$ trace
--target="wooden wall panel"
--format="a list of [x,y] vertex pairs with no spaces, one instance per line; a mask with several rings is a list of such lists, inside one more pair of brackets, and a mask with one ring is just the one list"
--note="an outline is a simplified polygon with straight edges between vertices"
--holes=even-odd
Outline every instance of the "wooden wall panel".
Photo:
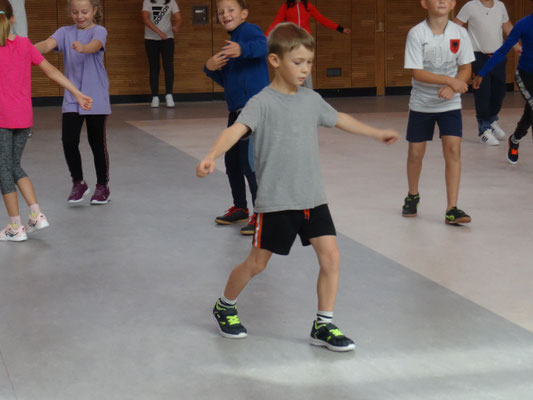
[[427,11],[421,7],[419,2],[413,2],[409,1],[401,2],[393,0],[387,0],[385,5],[386,9],[385,28],[385,84],[387,87],[402,86],[411,86],[411,75],[410,71],[404,69],[404,61],[405,43],[409,30],[414,26],[425,19],[427,15]]
[[376,48],[375,44],[376,36],[376,0],[359,0],[351,8],[351,17],[352,15],[351,25],[346,25],[352,29],[351,42],[351,63],[352,67],[351,86],[355,88],[362,87],[376,87]]
[[[381,87],[410,86],[409,72],[403,69],[405,40],[409,29],[426,17],[426,12],[417,2],[399,2],[395,0],[314,0],[313,4],[328,18],[353,30],[351,38],[312,23],[311,28],[317,42],[317,55],[314,67],[314,80],[316,88]],[[142,0],[101,0],[105,26],[109,33],[106,52],[106,67],[111,81],[111,95],[149,94],[148,67],[144,46],[144,28],[141,17]],[[228,35],[216,21],[216,0],[178,0],[184,20],[182,30],[176,36],[174,92],[179,93],[222,91],[203,74],[203,66],[208,58],[222,47]],[[61,26],[73,24],[66,7],[67,0],[26,0],[30,38],[34,43],[45,39]],[[265,32],[284,0],[249,0],[250,14],[247,21],[258,24]],[[43,75],[38,68],[33,68],[33,96],[60,96],[63,90]],[[529,0],[504,0],[513,23],[533,11],[533,2]],[[207,25],[192,25],[192,5],[208,5],[210,21]],[[517,57],[513,53],[509,56],[507,82],[512,82]],[[53,64],[62,69],[62,55],[50,54],[45,57]],[[341,77],[330,78],[326,77],[327,68],[340,68],[344,71]],[[377,9],[384,18],[384,25],[378,26]],[[458,0],[456,13],[467,0]],[[160,91],[164,91],[163,76],[161,72]]]
[[[317,23],[316,40],[317,38],[316,61],[316,79],[313,87],[322,89],[329,88],[348,88],[352,87],[352,56],[351,54],[352,46],[350,37],[327,28]],[[325,17],[342,26],[347,28],[351,28],[351,19],[352,9],[351,0],[337,0],[334,7],[328,7],[330,0],[319,0],[315,2],[317,8]],[[341,69],[341,76],[335,77],[327,77],[327,71],[329,68]]]
[[[57,12],[56,1],[49,2],[38,0],[26,0],[25,4],[28,11],[33,11],[27,13],[28,31],[30,40],[34,43],[47,39],[57,28]],[[39,68],[34,66],[32,69],[32,96],[36,97],[59,96],[62,94],[62,89],[54,82],[49,79]],[[45,57],[52,65],[58,66],[58,55],[53,53]]]

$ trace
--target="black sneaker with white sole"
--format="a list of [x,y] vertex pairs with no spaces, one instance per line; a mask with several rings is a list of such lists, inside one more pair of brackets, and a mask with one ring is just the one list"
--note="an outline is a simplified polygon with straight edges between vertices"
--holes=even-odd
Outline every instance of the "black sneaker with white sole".
[[354,350],[355,346],[354,342],[350,339],[342,334],[338,328],[333,323],[320,323],[315,320],[310,335],[310,342],[312,345],[325,347],[332,351],[339,352],[344,352]]
[[219,332],[223,337],[236,339],[243,338],[247,336],[247,331],[245,327],[241,324],[238,315],[236,306],[229,306],[223,305],[219,299],[216,303],[213,310],[213,314],[218,322]]

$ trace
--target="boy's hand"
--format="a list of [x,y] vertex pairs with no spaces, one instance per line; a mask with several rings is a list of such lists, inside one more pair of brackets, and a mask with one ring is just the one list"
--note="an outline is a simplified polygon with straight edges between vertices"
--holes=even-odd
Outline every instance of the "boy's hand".
[[75,96],[76,99],[79,104],[84,110],[89,111],[92,107],[93,103],[93,99],[90,97],[80,92],[80,94]]
[[448,83],[448,85],[454,92],[459,93],[465,93],[468,91],[468,87],[467,83],[461,80],[455,78],[451,78]]
[[478,75],[474,80],[472,84],[472,86],[475,90],[479,89],[480,86],[483,80],[483,78],[482,77]]
[[225,66],[228,63],[229,59],[221,52],[219,52],[209,59],[206,64],[206,68],[211,71],[214,71],[219,70]]
[[231,58],[236,58],[240,57],[242,53],[241,46],[236,42],[231,41],[229,40],[225,40],[226,44],[223,48],[220,53],[224,54],[226,57]]
[[77,41],[75,41],[74,43],[73,41],[72,47],[74,50],[80,53],[84,53],[84,46],[81,42]]
[[439,97],[440,97],[446,100],[450,100],[455,96],[455,92],[452,88],[448,86],[443,86],[445,87],[441,87],[438,93]]
[[389,145],[395,142],[400,136],[398,132],[396,130],[392,129],[380,129],[377,134],[376,139],[379,141]]
[[201,178],[206,176],[210,174],[214,171],[215,165],[215,161],[209,158],[206,158],[200,162],[197,166],[196,171],[196,175]]

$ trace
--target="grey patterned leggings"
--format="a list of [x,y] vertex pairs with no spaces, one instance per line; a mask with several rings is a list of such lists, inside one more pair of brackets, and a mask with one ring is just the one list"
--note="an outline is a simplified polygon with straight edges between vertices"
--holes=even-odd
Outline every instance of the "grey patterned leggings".
[[31,130],[30,128],[22,129],[10,129],[0,128],[0,187],[2,195],[8,194],[16,191],[16,182],[21,179],[27,176],[20,164],[23,151]]

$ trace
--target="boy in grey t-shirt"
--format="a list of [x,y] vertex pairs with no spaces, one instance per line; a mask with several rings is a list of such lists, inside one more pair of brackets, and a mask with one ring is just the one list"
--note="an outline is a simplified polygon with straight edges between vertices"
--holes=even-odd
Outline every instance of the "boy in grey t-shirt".
[[258,190],[255,209],[259,213],[251,251],[247,259],[233,270],[228,280],[223,296],[217,300],[213,312],[218,323],[221,335],[228,338],[242,338],[247,336],[247,332],[240,322],[237,314],[236,301],[237,297],[252,277],[264,270],[273,253],[287,255],[298,234],[303,245],[312,245],[317,255],[320,267],[317,285],[318,303],[317,319],[313,323],[310,340],[313,345],[324,346],[333,351],[349,351],[355,348],[353,341],[342,334],[332,321],[339,276],[339,256],[334,225],[329,212],[320,170],[318,150],[318,126],[337,127],[348,132],[372,137],[388,144],[393,143],[400,135],[395,131],[377,129],[364,124],[343,113],[338,113],[315,92],[301,86],[311,71],[314,54],[314,39],[304,30],[291,23],[279,24],[268,37],[268,59],[276,72],[272,83],[249,101],[234,125],[223,131],[212,149],[197,167],[197,176],[204,177],[214,171],[214,160],[250,131],[254,139],[254,154],[258,184]]

